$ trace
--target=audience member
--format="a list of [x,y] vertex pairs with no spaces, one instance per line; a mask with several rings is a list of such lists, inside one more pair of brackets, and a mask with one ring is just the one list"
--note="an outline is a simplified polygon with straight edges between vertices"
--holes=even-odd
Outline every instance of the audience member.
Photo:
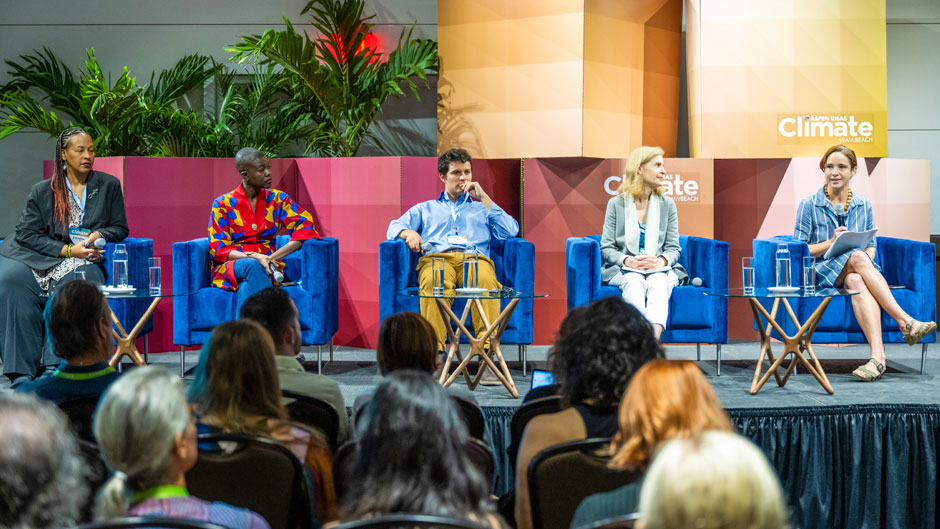
[[88,498],[88,489],[85,479],[86,470],[75,439],[71,434],[64,415],[51,404],[30,395],[21,395],[5,392],[0,394],[0,529],[69,528],[80,522],[80,514]]
[[615,297],[607,297],[590,304],[575,328],[555,342],[550,353],[550,361],[564,405],[569,407],[557,413],[540,415],[530,420],[524,431],[517,458],[515,518],[518,529],[532,529],[527,478],[527,469],[532,458],[543,449],[562,443],[589,438],[611,437],[617,430],[617,406],[633,374],[646,362],[663,356],[663,350],[646,318],[634,307]]
[[[439,368],[438,361],[439,357],[436,336],[430,323],[422,315],[412,312],[400,312],[387,317],[380,325],[376,354],[379,371],[384,377],[397,370],[408,369],[434,374]],[[360,429],[363,415],[361,411],[373,396],[374,392],[365,392],[356,397],[353,408],[353,417],[357,422],[356,426]],[[452,395],[476,402],[473,393],[466,388],[453,384],[446,389]]]
[[60,403],[82,397],[100,395],[121,374],[108,364],[113,342],[111,326],[110,310],[106,299],[95,284],[77,279],[57,288],[48,316],[47,326],[54,350],[63,360],[55,371],[39,378],[19,385],[15,391],[32,392],[42,398],[56,403]]
[[216,327],[201,352],[195,378],[188,397],[197,407],[200,422],[197,426],[200,433],[240,433],[268,438],[279,442],[291,450],[305,465],[308,470],[317,504],[317,512],[322,522],[335,519],[335,495],[332,474],[332,457],[324,440],[302,425],[288,421],[287,409],[282,403],[274,356],[274,346],[270,336],[259,324],[249,320],[237,320],[224,323]]
[[94,431],[103,458],[113,474],[101,489],[97,502],[97,518],[105,520],[127,516],[162,516],[209,522],[233,529],[265,529],[269,526],[260,516],[248,510],[217,502],[210,503],[190,496],[187,491],[185,473],[195,465],[198,455],[195,425],[186,402],[181,379],[162,367],[146,366],[131,371],[112,386],[105,394],[95,414]]
[[275,360],[281,389],[305,395],[325,401],[333,405],[339,417],[338,443],[345,441],[348,436],[348,416],[344,399],[337,383],[328,377],[307,372],[297,357],[301,350],[302,338],[297,307],[284,288],[268,287],[249,297],[241,307],[240,317],[260,323],[270,334],[275,346]]
[[340,502],[340,518],[345,521],[396,513],[413,513],[451,517],[476,522],[493,529],[506,527],[489,498],[488,485],[483,475],[469,459],[465,447],[469,439],[467,429],[446,391],[424,371],[396,370],[385,377],[365,410],[367,427],[364,431],[353,463],[352,478]]
[[783,494],[778,478],[763,453],[747,439],[729,432],[708,431],[687,439],[679,438],[668,441],[661,447],[647,473],[640,497],[640,507],[644,529],[714,529],[737,528],[760,529],[787,529],[789,525]]
[[[733,431],[733,427],[714,391],[699,368],[692,361],[653,360],[639,369],[631,381],[619,406],[619,430],[614,437],[611,447],[612,458],[610,466],[614,468],[645,471],[653,455],[660,444],[672,438],[689,438],[708,430]],[[642,484],[641,480],[615,490],[590,496],[581,503],[570,525],[574,528],[607,518],[637,512]]]

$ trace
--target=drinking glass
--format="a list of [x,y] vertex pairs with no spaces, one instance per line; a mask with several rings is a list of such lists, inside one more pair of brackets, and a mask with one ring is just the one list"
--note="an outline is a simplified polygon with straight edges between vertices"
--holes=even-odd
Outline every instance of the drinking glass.
[[814,268],[815,260],[813,257],[803,257],[803,279],[804,291],[808,294],[814,294],[815,290],[815,272]]
[[782,288],[790,287],[792,284],[790,270],[790,253],[787,244],[783,243],[778,245],[776,252],[776,286]]
[[161,291],[161,257],[153,257],[148,259],[149,267],[149,293],[152,295],[159,295]]
[[444,294],[444,273],[445,259],[441,257],[434,257],[432,260],[432,295],[439,296]]
[[463,269],[463,278],[464,288],[478,288],[478,256],[474,247],[471,246],[466,248],[464,252]]
[[755,270],[752,264],[752,257],[746,257],[742,259],[742,283],[744,295],[754,295],[754,290]]
[[128,287],[128,255],[125,244],[116,244],[112,256],[112,279],[115,287]]

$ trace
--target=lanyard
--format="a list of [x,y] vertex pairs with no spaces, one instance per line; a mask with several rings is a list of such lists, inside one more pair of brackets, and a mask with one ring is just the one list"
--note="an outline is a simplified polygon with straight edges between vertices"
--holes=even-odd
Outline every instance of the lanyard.
[[64,379],[73,380],[87,380],[97,378],[117,371],[111,366],[106,367],[92,372],[82,373],[64,372],[59,369],[54,370],[53,376]]
[[174,485],[165,485],[146,490],[132,495],[132,503],[136,504],[145,500],[152,499],[161,499],[179,497],[187,497],[189,494],[186,488]]

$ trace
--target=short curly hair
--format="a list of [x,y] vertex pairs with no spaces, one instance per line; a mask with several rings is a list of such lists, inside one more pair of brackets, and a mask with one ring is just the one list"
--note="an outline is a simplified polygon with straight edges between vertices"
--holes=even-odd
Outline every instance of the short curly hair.
[[654,336],[651,325],[639,311],[618,297],[608,297],[593,302],[579,318],[574,328],[555,342],[550,352],[550,363],[559,387],[559,394],[566,405],[591,400],[595,406],[604,407],[617,406],[633,374],[648,361],[665,356],[662,346]]
[[457,148],[458,149],[450,149],[441,155],[438,160],[438,171],[440,175],[446,175],[449,169],[449,166],[451,162],[464,163],[473,161],[470,155],[466,150]]

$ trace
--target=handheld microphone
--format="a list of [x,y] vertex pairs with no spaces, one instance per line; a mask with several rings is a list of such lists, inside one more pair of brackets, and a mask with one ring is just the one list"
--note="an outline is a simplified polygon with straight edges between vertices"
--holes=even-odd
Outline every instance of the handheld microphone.
[[431,251],[433,248],[432,244],[429,242],[424,242],[421,246],[421,250],[426,253]]
[[272,262],[269,264],[269,268],[272,273],[272,275],[276,282],[281,283],[284,281],[284,275],[280,272],[275,264]]
[[844,215],[845,213],[843,204],[837,204],[833,207],[835,208],[835,213],[837,217],[838,225],[843,228],[845,225]]
[[93,243],[93,246],[98,249],[101,249],[105,247],[106,243],[105,239],[98,237],[100,238],[96,239]]
[[698,287],[702,286],[703,282],[701,278],[699,277],[695,277],[691,280],[691,284],[696,287]]

